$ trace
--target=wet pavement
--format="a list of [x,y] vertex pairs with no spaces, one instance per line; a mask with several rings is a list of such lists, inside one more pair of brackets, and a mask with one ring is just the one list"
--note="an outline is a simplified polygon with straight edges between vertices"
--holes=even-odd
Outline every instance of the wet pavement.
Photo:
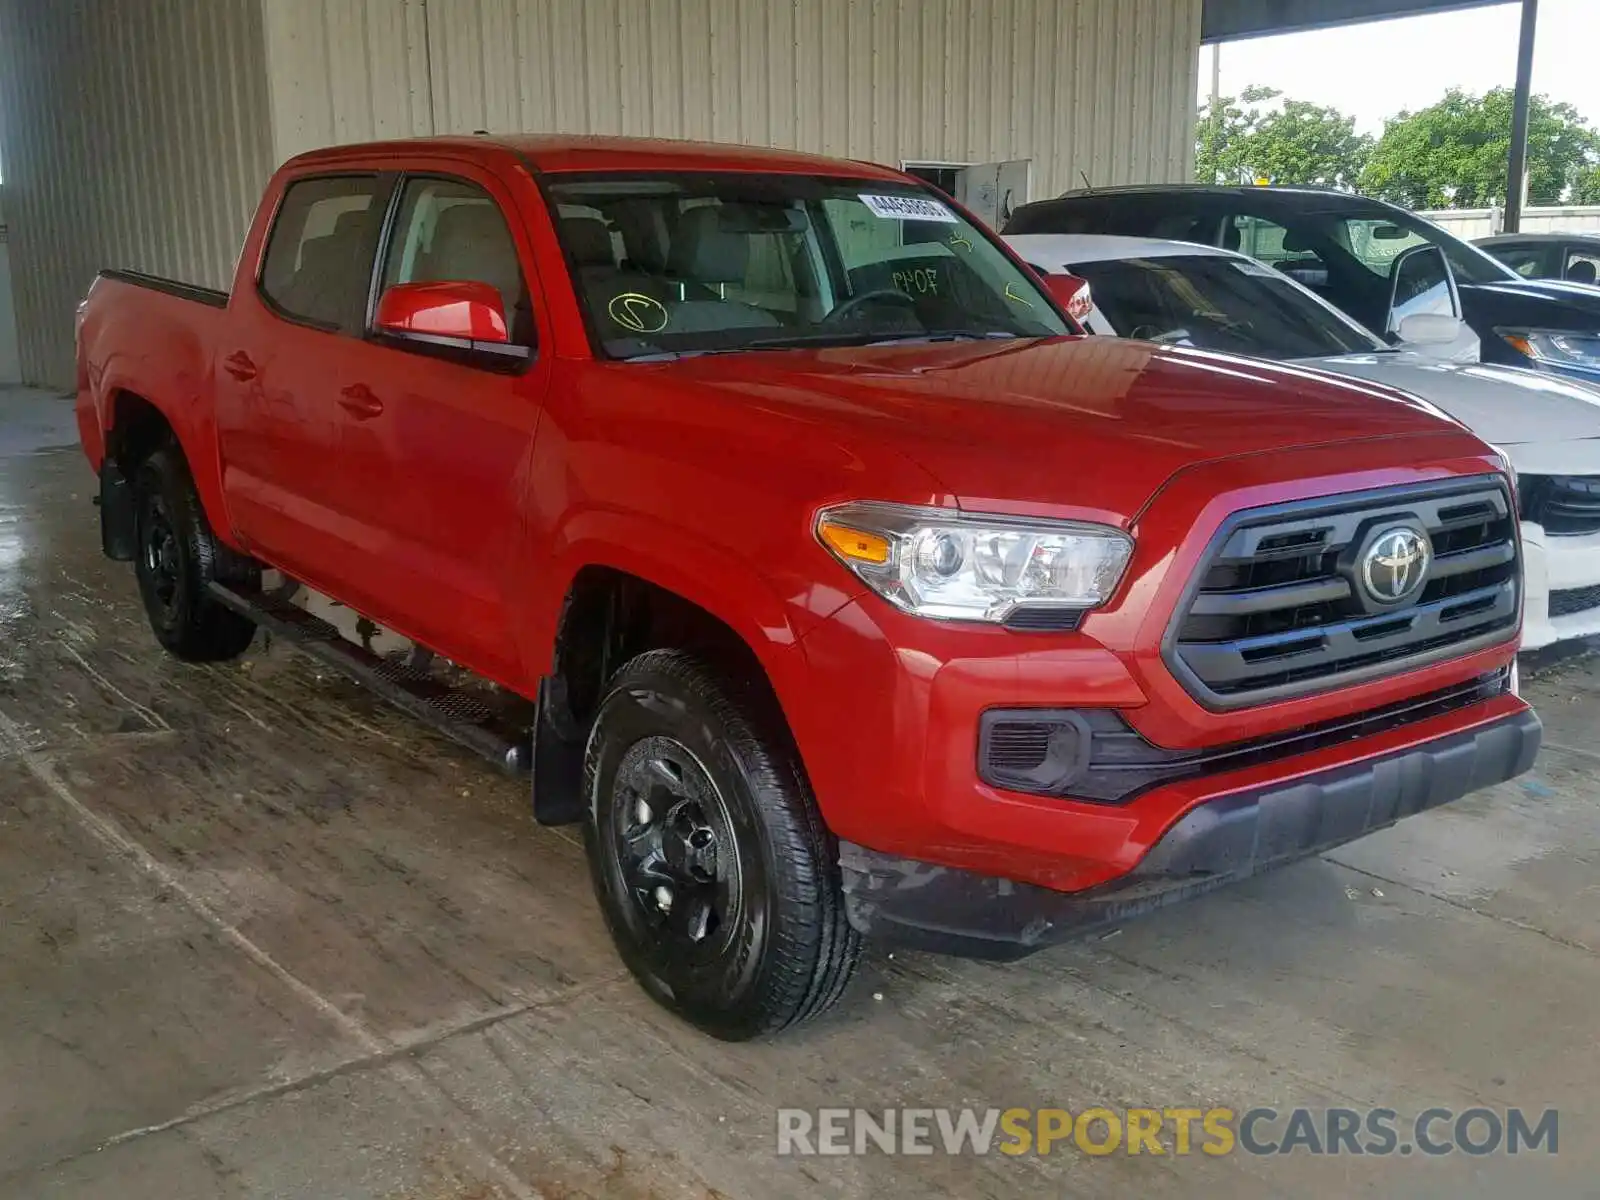
[[[100,558],[91,476],[77,451],[68,402],[35,392],[0,392],[0,1196],[179,1200],[242,1197],[370,1198],[1183,1195],[1579,1196],[1600,1194],[1600,785],[1600,664],[1572,658],[1524,681],[1546,721],[1548,745],[1533,775],[1277,874],[1007,967],[877,951],[837,1013],[779,1042],[731,1047],[707,1040],[658,1011],[626,977],[604,936],[575,833],[534,826],[524,788],[283,646],[258,644],[240,663],[196,668],[164,657],[147,630],[130,568]],[[775,1157],[778,1107],[1233,1107],[1560,1109],[1558,1155],[1089,1156],[1066,1144],[1050,1155]]]

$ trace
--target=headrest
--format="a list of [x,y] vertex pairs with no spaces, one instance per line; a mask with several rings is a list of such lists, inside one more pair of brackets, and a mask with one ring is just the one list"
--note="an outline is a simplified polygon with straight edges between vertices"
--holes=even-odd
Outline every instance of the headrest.
[[1580,260],[1569,267],[1567,275],[1568,280],[1575,283],[1594,285],[1597,280],[1597,271],[1596,264],[1589,260]]
[[683,213],[673,237],[668,263],[670,273],[677,277],[709,284],[742,282],[747,276],[751,239],[744,233],[727,231],[723,228],[719,206],[709,205],[690,209]]
[[336,218],[331,236],[341,241],[358,239],[365,230],[369,214],[369,209],[353,209],[340,213]]
[[559,220],[559,233],[568,250],[579,266],[603,266],[614,267],[616,263],[611,234],[603,220],[592,217],[566,217]]

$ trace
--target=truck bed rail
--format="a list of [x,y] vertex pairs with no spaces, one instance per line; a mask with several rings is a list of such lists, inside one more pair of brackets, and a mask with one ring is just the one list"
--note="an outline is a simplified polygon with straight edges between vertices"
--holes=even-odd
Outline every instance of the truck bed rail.
[[99,272],[100,277],[162,292],[180,298],[219,308],[226,308],[229,300],[228,292],[142,273],[115,269],[107,269]]

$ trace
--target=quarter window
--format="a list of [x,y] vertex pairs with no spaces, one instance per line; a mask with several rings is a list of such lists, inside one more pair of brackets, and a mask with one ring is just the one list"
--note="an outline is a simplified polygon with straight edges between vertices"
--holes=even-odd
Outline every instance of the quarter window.
[[362,323],[377,238],[378,182],[376,176],[342,176],[309,179],[293,183],[287,190],[268,241],[260,282],[260,292],[285,316],[332,330],[358,332]]
[[1565,270],[1565,278],[1570,281],[1594,285],[1600,281],[1600,250],[1595,251],[1573,248],[1568,252]]

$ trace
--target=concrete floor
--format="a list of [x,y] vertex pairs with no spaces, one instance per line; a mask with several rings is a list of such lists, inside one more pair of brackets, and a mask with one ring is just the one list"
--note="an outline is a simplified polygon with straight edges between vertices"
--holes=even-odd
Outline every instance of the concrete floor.
[[[360,1198],[1185,1195],[1600,1196],[1600,959],[1600,666],[1572,660],[1528,682],[1547,725],[1548,746],[1534,775],[1264,879],[1009,967],[876,952],[837,1015],[780,1042],[732,1047],[711,1042],[660,1013],[625,976],[602,930],[575,835],[534,826],[522,788],[280,645],[213,669],[165,658],[146,629],[131,570],[100,559],[91,484],[64,400],[0,392],[0,1196],[174,1200],[256,1197]],[[1559,1156],[1407,1158],[900,1157],[774,1158],[778,1106],[1122,1105],[1560,1108]]]

